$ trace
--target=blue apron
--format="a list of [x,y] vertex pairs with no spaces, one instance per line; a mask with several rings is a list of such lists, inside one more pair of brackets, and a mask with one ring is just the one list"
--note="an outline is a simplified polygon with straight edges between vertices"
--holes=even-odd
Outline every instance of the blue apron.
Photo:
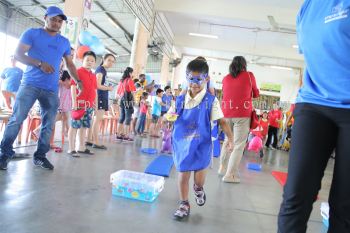
[[178,117],[174,124],[172,139],[173,145],[173,157],[175,165],[178,171],[182,172],[191,171],[196,171],[204,169],[210,165],[212,149],[211,130],[210,118],[213,101],[215,100],[215,96],[208,93],[206,93],[201,103],[197,106],[191,109],[184,109],[185,95],[178,96],[176,100],[176,112]]

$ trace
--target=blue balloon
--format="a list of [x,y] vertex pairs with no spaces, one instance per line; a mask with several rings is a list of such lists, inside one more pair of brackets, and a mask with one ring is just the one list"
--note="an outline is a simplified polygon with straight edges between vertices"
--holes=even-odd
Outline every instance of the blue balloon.
[[98,55],[100,55],[104,54],[105,50],[105,46],[101,43],[96,43],[98,44],[92,44],[90,47],[92,51]]
[[91,42],[92,40],[91,46],[95,44],[96,44],[96,45],[101,43],[98,37],[94,35],[92,35]]
[[93,43],[93,37],[91,33],[87,31],[81,31],[80,35],[79,36],[79,42],[83,45],[87,46],[91,46]]
[[146,78],[147,84],[150,84],[152,80],[151,81],[151,76],[147,74],[146,73]]

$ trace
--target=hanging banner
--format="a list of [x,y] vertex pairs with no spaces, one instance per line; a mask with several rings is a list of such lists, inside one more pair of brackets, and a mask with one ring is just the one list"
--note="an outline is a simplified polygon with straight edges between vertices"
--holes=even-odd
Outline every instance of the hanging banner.
[[85,8],[89,10],[90,12],[92,4],[92,0],[85,0],[85,5],[84,3]]
[[78,35],[78,18],[76,17],[68,17],[68,18],[62,29],[62,35],[68,39],[71,44],[72,45],[74,45],[76,43]]

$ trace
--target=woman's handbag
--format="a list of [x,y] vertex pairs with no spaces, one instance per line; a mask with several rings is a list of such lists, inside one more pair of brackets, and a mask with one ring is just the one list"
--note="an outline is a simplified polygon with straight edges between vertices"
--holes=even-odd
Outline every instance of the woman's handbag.
[[[253,110],[252,110],[251,114],[250,129],[254,129],[258,127],[259,123],[259,120],[256,112],[253,106],[252,105]],[[251,87],[251,93],[252,93],[251,97],[252,97],[251,99],[253,99],[253,93],[252,84],[251,76],[250,76],[249,72],[247,72],[249,76]]]
[[254,129],[258,127],[259,125],[259,120],[256,112],[254,108],[251,113],[250,129]]

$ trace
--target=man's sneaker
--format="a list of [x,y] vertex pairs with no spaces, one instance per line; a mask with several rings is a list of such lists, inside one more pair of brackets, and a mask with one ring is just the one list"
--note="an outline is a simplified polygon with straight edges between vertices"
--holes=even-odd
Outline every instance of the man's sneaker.
[[195,197],[196,202],[198,206],[203,206],[205,204],[206,200],[206,195],[204,191],[203,187],[198,187],[198,186],[194,184],[193,186]]
[[47,158],[34,158],[33,162],[35,166],[38,166],[45,169],[52,170],[54,169],[54,167],[49,161]]
[[7,170],[7,166],[10,160],[9,158],[1,157],[0,160],[0,170]]
[[185,219],[189,216],[190,212],[190,206],[188,201],[182,201],[180,204],[179,208],[176,210],[173,216],[174,218],[174,220],[181,221]]

